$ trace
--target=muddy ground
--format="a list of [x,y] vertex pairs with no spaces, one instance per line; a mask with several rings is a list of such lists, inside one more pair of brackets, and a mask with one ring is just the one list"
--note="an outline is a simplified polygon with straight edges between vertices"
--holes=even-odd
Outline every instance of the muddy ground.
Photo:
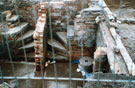
[[[41,76],[48,77],[56,77],[55,75],[54,66],[53,64],[48,66],[43,74],[42,75],[42,71],[36,71],[35,73],[35,65],[34,63],[18,62],[20,63],[13,62],[13,66],[14,68],[15,74],[14,74],[11,63],[10,62],[6,62],[0,61],[0,74],[2,69],[2,76],[9,76],[13,77],[11,76],[26,77],[43,77]],[[56,84],[57,82],[58,84],[58,88],[70,88],[70,81],[58,81],[56,82],[56,80],[36,80],[30,79],[24,80],[26,79],[22,80],[15,80],[17,79],[12,80],[8,80],[0,79],[0,84],[4,82],[3,81],[8,83],[11,86],[16,85],[14,86],[17,86],[12,88],[56,88]],[[71,74],[73,78],[82,78],[81,73],[76,72],[77,64],[72,64],[72,71],[70,72],[69,67],[69,63],[56,63],[57,75],[57,77],[64,77],[68,78],[69,77],[69,73],[71,73],[73,74]],[[72,81],[72,88],[79,88],[83,85],[81,81]],[[6,87],[5,87],[3,88],[8,88]],[[42,86],[45,85],[44,87]],[[1,77],[1,73],[0,75]],[[9,87],[11,88],[13,87]]]

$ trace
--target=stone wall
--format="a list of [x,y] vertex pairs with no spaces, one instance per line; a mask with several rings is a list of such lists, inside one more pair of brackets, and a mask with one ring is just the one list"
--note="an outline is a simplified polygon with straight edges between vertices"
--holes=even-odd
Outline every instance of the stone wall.
[[93,53],[95,49],[96,45],[96,34],[97,30],[96,17],[100,15],[102,13],[100,12],[101,10],[98,6],[94,5],[94,6],[92,5],[88,8],[86,8],[80,11],[80,13],[76,15],[74,23],[73,28],[70,28],[70,26],[68,30],[67,28],[68,39],[72,40],[69,42],[71,42],[72,50],[73,58],[77,58],[75,59],[79,58],[78,59],[82,57],[82,46],[83,48],[83,56],[86,56],[93,57]]
[[[72,0],[74,1],[65,1],[57,2],[53,2],[47,3],[49,2],[42,3],[43,6],[44,4],[47,11],[48,11],[48,15],[51,15],[51,20],[52,26],[54,29],[55,30],[66,30],[67,24],[68,21],[73,24],[75,22],[73,22],[76,15],[79,10],[81,10],[82,6],[81,8],[81,0],[74,0],[76,1]],[[87,3],[84,3],[84,8],[87,8],[88,7],[88,1],[86,0],[83,2],[87,2]],[[50,9],[50,13],[49,13],[48,9],[49,11],[48,6]],[[38,8],[40,5],[39,3],[39,5]]]

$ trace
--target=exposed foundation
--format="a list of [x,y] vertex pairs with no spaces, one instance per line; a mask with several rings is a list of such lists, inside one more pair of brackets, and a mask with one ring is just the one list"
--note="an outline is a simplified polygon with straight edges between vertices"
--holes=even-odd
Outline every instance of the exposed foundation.
[[[133,40],[131,45],[128,43],[133,37],[131,32],[131,36],[125,36],[125,32],[129,32],[129,30],[126,30],[125,26],[129,27],[130,26],[126,23],[130,23],[131,30],[134,26],[134,20],[124,19],[117,19],[117,16],[113,14],[106,4],[107,3],[98,3],[98,0],[84,1],[83,6],[81,5],[82,1],[78,0],[74,1],[47,2],[34,5],[35,9],[30,7],[23,7],[23,11],[24,9],[28,10],[24,13],[20,12],[23,16],[27,15],[27,11],[34,9],[36,13],[34,13],[37,17],[27,19],[26,17],[22,18],[15,13],[15,11],[7,11],[5,17],[4,15],[5,20],[5,24],[8,29],[6,33],[2,31],[0,38],[5,42],[2,48],[4,48],[7,43],[5,40],[9,41],[11,52],[12,58],[13,56],[13,61],[20,61],[13,64],[15,67],[16,76],[27,77],[25,76],[36,77],[50,77],[55,79],[35,80],[31,79],[29,80],[19,79],[18,83],[19,88],[43,88],[44,85],[47,88],[55,88],[58,83],[58,88],[70,88],[70,84],[73,88],[100,88],[100,86],[104,86],[102,88],[111,87],[113,83],[99,82],[98,81],[94,82],[87,82],[86,78],[87,79],[116,80],[126,80],[130,79],[130,75],[134,76],[135,74],[134,56],[132,51],[135,51],[130,47],[133,47]],[[13,69],[9,67],[12,65],[8,62],[0,61],[1,65],[3,76],[14,76]],[[121,88],[125,88],[129,85],[126,83],[117,83],[113,85]],[[84,83],[81,81],[72,80],[72,85],[70,81],[64,79],[72,77],[73,78],[85,79]],[[56,77],[60,78],[63,77],[62,80],[58,81],[55,80]],[[20,63],[21,61],[32,61],[28,63]],[[10,84],[11,80],[3,80]],[[29,85],[22,85],[28,81]],[[120,20],[123,23],[117,26]],[[24,23],[18,23],[18,19],[19,20]],[[7,52],[2,52],[4,56]],[[0,79],[0,83],[2,83],[3,79]],[[133,87],[134,83],[132,83],[131,87]],[[23,36],[21,32],[25,34]],[[26,20],[29,22],[27,24]],[[134,30],[131,31],[134,32]],[[134,77],[131,78],[134,79]]]

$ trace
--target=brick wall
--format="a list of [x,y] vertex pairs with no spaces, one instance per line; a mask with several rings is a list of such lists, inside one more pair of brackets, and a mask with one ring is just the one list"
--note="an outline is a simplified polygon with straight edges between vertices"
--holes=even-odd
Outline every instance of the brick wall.
[[46,13],[47,13],[45,8],[44,7],[46,6],[42,5],[41,5],[39,10],[38,11],[38,18],[35,31],[34,32],[33,39],[34,37],[34,42],[35,56],[36,68],[37,70],[42,68],[43,67],[44,69],[44,59],[43,44],[43,35],[44,29],[46,25],[47,18]]
[[[34,40],[35,52],[35,60],[37,68],[38,69],[40,69],[42,64],[42,67],[44,67],[44,63],[45,59],[44,60],[43,45],[43,36],[45,25],[46,25],[50,26],[49,25],[48,19],[49,21],[49,16],[47,15],[51,15],[51,20],[52,26],[54,30],[52,31],[62,30],[66,30],[67,24],[66,26],[67,20],[68,20],[73,23],[75,16],[77,13],[81,8],[81,1],[77,0],[77,3],[76,1],[58,2],[50,2],[49,5],[48,2],[39,4],[36,6],[38,10],[38,20],[37,22],[35,31],[33,36]],[[51,13],[49,14],[48,4],[49,6]],[[88,5],[85,5],[85,7],[88,7]],[[89,3],[84,3],[87,4]],[[67,14],[68,13],[70,14]]]

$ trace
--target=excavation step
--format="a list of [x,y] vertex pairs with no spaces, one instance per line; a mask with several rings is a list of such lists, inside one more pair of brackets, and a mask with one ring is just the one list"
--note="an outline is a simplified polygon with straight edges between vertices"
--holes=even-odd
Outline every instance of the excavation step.
[[[47,55],[48,58],[50,59],[63,60],[67,59],[66,56],[64,56],[57,54],[54,52],[55,53],[51,52],[48,52]],[[54,56],[53,57],[53,55],[54,55]]]
[[67,37],[66,32],[58,32],[56,33],[61,40],[66,44],[67,44]]
[[66,52],[66,48],[60,43],[58,41],[54,39],[53,38],[51,42],[51,38],[49,41],[48,39],[48,44],[53,47]]
[[17,39],[17,41],[23,40],[33,36],[34,30],[29,30],[29,31],[24,34],[24,35]]
[[21,23],[21,24],[13,28],[9,28],[7,32],[2,32],[2,36],[3,35],[16,36],[16,35],[22,32],[27,28],[28,24],[29,23]]
[[25,49],[34,48],[34,42],[30,42],[32,43],[27,44],[22,47],[19,48],[19,50]]
[[[27,58],[34,58],[35,57],[35,53],[34,52],[31,52],[26,54],[27,56]],[[22,55],[21,53],[20,58],[24,58],[25,57],[23,53]]]
[[[24,42],[24,44],[27,44],[27,43],[33,42],[33,33],[34,33],[34,30],[30,30],[23,35],[17,39],[17,45],[19,47],[23,46],[23,42]],[[22,41],[24,41],[22,42]]]

